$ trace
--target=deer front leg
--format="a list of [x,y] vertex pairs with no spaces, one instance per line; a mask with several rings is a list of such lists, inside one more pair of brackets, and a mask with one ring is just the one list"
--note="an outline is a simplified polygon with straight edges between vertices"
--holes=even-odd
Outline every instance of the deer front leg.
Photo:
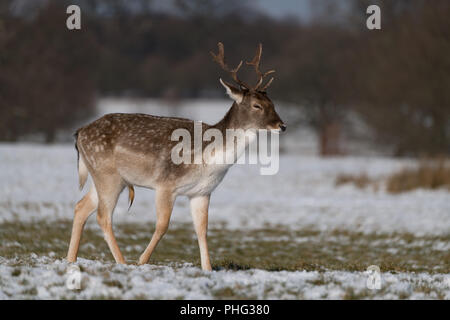
[[198,242],[200,251],[202,269],[208,271],[212,270],[208,251],[207,240],[208,215],[208,211],[210,196],[209,195],[192,198],[190,201],[191,212],[193,219],[195,230],[198,238]]
[[161,239],[166,232],[168,228],[175,198],[173,193],[171,190],[157,189],[155,197],[156,207],[156,211],[157,219],[155,231],[148,246],[147,247],[140,257],[138,263],[139,265],[146,264],[149,260],[154,250]]

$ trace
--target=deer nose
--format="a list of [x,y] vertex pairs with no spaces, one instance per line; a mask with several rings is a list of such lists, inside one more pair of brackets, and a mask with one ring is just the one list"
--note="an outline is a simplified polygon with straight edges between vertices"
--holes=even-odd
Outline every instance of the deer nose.
[[285,124],[280,124],[279,126],[282,132],[286,131],[287,127]]

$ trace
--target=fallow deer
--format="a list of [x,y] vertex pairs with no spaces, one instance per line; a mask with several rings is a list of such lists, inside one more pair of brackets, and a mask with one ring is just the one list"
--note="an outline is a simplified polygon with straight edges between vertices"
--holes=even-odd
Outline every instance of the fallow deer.
[[[92,189],[76,204],[72,232],[67,259],[71,262],[76,262],[81,235],[87,218],[97,210],[97,220],[104,234],[105,239],[117,263],[126,263],[117,244],[112,228],[112,216],[118,197],[125,187],[129,189],[130,204],[134,197],[134,185],[156,190],[156,228],[149,244],[137,262],[142,265],[148,262],[154,249],[167,230],[175,198],[179,195],[186,195],[190,200],[191,212],[199,244],[202,270],[212,270],[207,245],[208,210],[211,194],[223,178],[231,164],[220,165],[210,164],[174,164],[171,158],[171,151],[176,143],[170,139],[174,130],[183,128],[192,133],[194,129],[194,121],[179,118],[154,116],[143,114],[127,114],[117,113],[106,115],[88,125],[77,130],[75,147],[78,153],[78,168],[80,189],[82,189],[89,174],[93,181]],[[225,64],[223,43],[218,42],[218,54],[211,53],[214,61],[230,74],[236,85],[220,80],[230,98],[234,100],[233,104],[222,120],[214,125],[202,124],[202,130],[214,128],[224,132],[228,129],[263,129],[283,131],[287,128],[275,110],[272,102],[266,94],[266,89],[272,83],[273,77],[263,86],[264,78],[275,71],[263,72],[259,69],[262,50],[261,43],[257,48],[255,56],[247,65],[254,67],[257,77],[256,86],[250,86],[239,79],[236,74],[242,65],[242,60],[234,70]]]

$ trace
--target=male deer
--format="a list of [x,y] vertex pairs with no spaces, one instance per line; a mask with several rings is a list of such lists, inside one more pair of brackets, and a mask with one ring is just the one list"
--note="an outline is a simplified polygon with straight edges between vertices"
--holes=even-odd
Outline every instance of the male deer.
[[[202,270],[212,270],[207,245],[208,210],[211,193],[221,181],[232,164],[174,164],[171,158],[171,150],[177,142],[171,141],[171,135],[174,130],[183,128],[192,133],[194,128],[194,122],[187,119],[154,116],[142,114],[109,114],[76,131],[76,148],[78,152],[78,166],[80,189],[83,188],[89,173],[94,181],[90,190],[76,205],[67,261],[75,262],[84,225],[88,217],[97,209],[97,220],[104,234],[105,239],[117,263],[126,263],[117,244],[112,227],[112,214],[120,193],[128,186],[130,203],[134,197],[134,185],[156,190],[156,213],[157,217],[156,228],[149,244],[137,262],[142,265],[148,262],[154,249],[167,230],[175,198],[179,195],[186,195],[190,200],[191,212],[200,250]],[[237,87],[219,79],[227,94],[235,101],[222,120],[214,125],[202,124],[202,131],[213,127],[224,133],[227,129],[265,129],[283,131],[287,128],[276,112],[273,104],[266,94],[266,89],[272,83],[273,77],[263,86],[263,78],[275,71],[261,72],[259,68],[262,50],[262,44],[258,46],[255,57],[247,64],[254,67],[257,75],[257,84],[252,87],[239,80],[237,73],[242,65],[242,61],[235,69],[230,69],[225,62],[223,44],[218,42],[218,54],[211,53],[214,60],[226,71],[230,73]]]

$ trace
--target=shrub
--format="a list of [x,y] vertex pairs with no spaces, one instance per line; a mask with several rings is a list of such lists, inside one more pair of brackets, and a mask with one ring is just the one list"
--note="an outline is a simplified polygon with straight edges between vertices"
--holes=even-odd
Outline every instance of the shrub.
[[444,159],[440,159],[438,160],[432,160],[422,161],[417,168],[408,169],[404,169],[397,173],[395,173],[388,177],[386,187],[388,192],[393,193],[398,193],[408,191],[419,188],[430,189],[435,189],[443,187],[450,189],[450,163]]
[[361,188],[366,188],[368,185],[373,183],[373,182],[368,176],[366,173],[361,173],[357,175],[343,174],[341,174],[337,176],[335,183],[336,186],[340,186],[340,185],[352,183],[353,184],[357,187],[363,189]]

